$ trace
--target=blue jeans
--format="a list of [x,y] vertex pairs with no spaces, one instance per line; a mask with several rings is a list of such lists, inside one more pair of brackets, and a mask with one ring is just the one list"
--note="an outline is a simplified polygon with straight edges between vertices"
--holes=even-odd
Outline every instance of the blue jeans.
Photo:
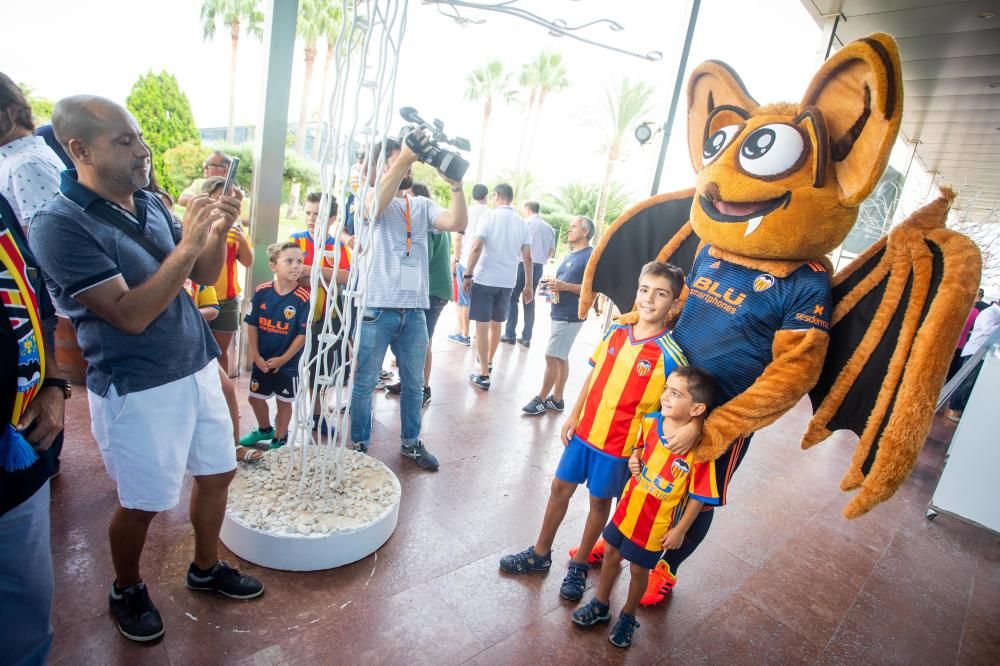
[[[506,320],[505,338],[516,338],[516,329],[518,321],[518,307],[526,282],[523,262],[518,262],[518,269],[517,280],[511,295]],[[522,304],[524,309],[524,323],[521,338],[530,342],[532,335],[535,316],[535,298],[531,302]],[[541,278],[544,266],[540,263],[533,263],[533,276],[532,293],[536,292]]]
[[34,495],[0,517],[0,613],[0,643],[2,647],[4,663],[28,666],[45,664],[52,642],[53,632],[50,620],[53,591],[53,570],[50,544],[49,485],[47,481]]
[[400,397],[401,437],[404,446],[418,442],[421,425],[421,411],[423,395],[423,374],[428,338],[424,311],[420,309],[394,309],[368,308],[361,321],[360,340],[356,360],[356,374],[352,397],[351,420],[351,442],[368,443],[371,437],[372,423],[372,396],[387,349],[391,348],[396,358],[402,389]]

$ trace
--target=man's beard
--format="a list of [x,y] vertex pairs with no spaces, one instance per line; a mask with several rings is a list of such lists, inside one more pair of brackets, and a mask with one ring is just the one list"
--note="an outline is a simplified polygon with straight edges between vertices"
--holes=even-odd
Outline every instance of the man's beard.
[[124,168],[101,165],[95,168],[95,170],[102,181],[115,184],[123,188],[130,187],[135,191],[142,189],[148,186],[150,182],[149,176],[150,172],[148,167],[140,174],[138,171],[131,168]]
[[401,181],[399,185],[399,189],[404,190],[408,190],[413,184],[413,180],[412,175],[406,175]]

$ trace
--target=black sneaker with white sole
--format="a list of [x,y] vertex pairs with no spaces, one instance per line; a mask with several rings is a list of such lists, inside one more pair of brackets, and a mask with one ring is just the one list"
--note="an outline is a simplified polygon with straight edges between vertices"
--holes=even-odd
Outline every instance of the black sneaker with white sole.
[[251,576],[242,574],[237,570],[229,566],[223,561],[219,561],[212,569],[205,571],[199,569],[192,563],[189,567],[186,579],[187,587],[195,591],[217,592],[231,598],[240,599],[251,599],[261,596],[264,591],[264,585],[259,580]]
[[490,375],[481,375],[477,373],[472,373],[469,378],[470,382],[475,386],[483,390],[489,390],[491,385]]
[[426,407],[430,404],[431,400],[431,389],[428,385],[423,388],[422,407]]
[[151,600],[148,590],[143,582],[120,591],[113,583],[109,596],[109,607],[115,617],[118,628],[122,635],[131,640],[138,642],[147,642],[160,638],[164,633],[164,627],[159,613]]

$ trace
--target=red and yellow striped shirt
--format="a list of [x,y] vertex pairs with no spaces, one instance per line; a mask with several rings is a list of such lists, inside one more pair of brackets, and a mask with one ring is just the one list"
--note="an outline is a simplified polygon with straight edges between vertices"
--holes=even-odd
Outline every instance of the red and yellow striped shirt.
[[667,376],[677,367],[688,364],[679,346],[666,330],[656,336],[642,340],[634,340],[632,326],[614,324],[609,330],[590,360],[593,369],[585,403],[575,434],[587,444],[609,455],[628,458],[640,435],[642,416],[657,409]]
[[719,505],[719,488],[713,463],[694,462],[694,450],[684,456],[679,456],[667,450],[662,432],[662,414],[654,413],[646,416],[642,421],[643,448],[641,456],[644,464],[641,475],[630,477],[611,521],[635,545],[651,551],[661,551],[663,538],[671,527],[682,515],[689,498],[697,499],[708,505]]
[[235,235],[241,233],[246,237],[246,233],[232,228],[227,236],[225,265],[217,281],[214,286],[217,296],[220,300],[228,300],[238,297],[242,290],[237,277],[237,257],[239,244]]

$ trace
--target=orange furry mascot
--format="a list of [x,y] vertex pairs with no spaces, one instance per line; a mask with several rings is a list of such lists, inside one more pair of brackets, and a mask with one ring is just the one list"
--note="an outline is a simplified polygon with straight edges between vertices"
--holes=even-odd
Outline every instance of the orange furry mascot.
[[[943,226],[954,193],[947,189],[831,279],[826,254],[841,244],[855,222],[860,204],[872,192],[885,168],[902,119],[903,94],[898,49],[892,37],[879,33],[847,44],[820,67],[800,103],[757,104],[734,71],[721,62],[707,61],[696,68],[688,81],[688,144],[696,178],[695,189],[653,197],[628,211],[611,226],[592,255],[581,292],[580,313],[586,312],[598,292],[608,295],[623,312],[632,310],[639,269],[650,259],[670,261],[690,272],[673,333],[691,363],[714,373],[724,400],[707,419],[698,457],[714,461],[721,500],[754,432],[776,421],[809,392],[815,413],[802,442],[804,448],[823,440],[835,429],[850,429],[861,437],[841,488],[860,489],[843,511],[846,518],[858,517],[891,496],[907,476],[926,437],[952,351],[979,285],[981,258],[974,243]],[[698,546],[712,520],[707,510],[689,530],[690,545],[667,554],[654,574],[644,604],[662,600],[672,586],[677,565]]]

